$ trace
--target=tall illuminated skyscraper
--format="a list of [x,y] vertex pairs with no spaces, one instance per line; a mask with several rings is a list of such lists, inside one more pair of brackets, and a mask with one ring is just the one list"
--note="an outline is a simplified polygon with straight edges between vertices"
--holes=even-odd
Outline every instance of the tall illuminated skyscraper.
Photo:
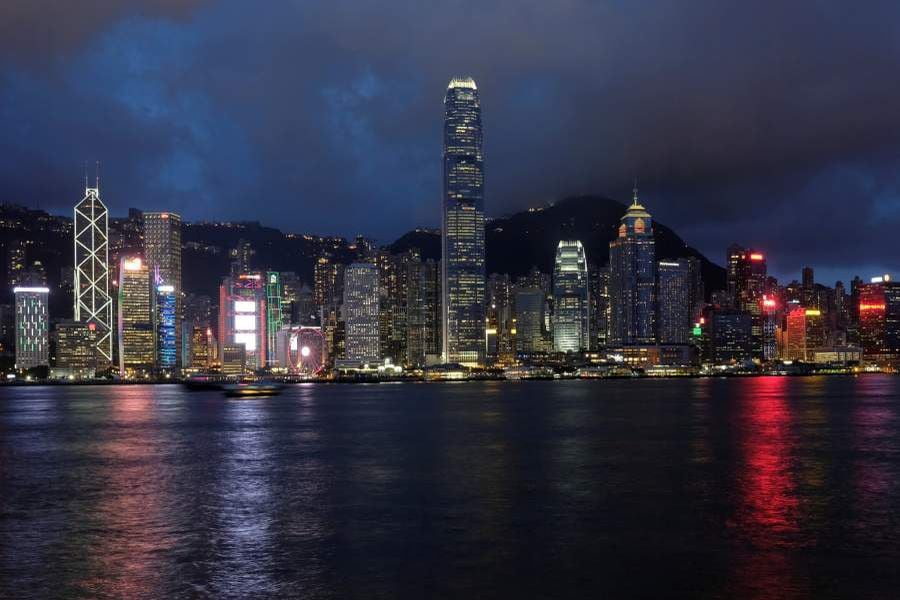
[[380,360],[379,347],[379,275],[377,265],[369,263],[353,263],[346,268],[345,273],[344,299],[342,310],[346,325],[346,359],[352,361],[375,363]]
[[113,356],[113,338],[112,334],[113,320],[109,278],[108,211],[99,196],[99,187],[86,187],[84,198],[74,207],[74,320],[96,324],[98,362],[111,364]]
[[120,375],[124,377],[140,374],[146,374],[154,368],[156,354],[154,324],[151,296],[151,276],[146,264],[140,257],[126,257],[121,260],[119,272],[118,299],[118,332],[119,366]]
[[177,359],[181,344],[177,334],[178,327],[176,317],[177,297],[174,285],[161,284],[156,287],[156,295],[154,315],[155,319],[156,347],[157,366],[161,371],[171,372],[179,366]]
[[175,309],[174,316],[176,347],[175,368],[181,366],[182,348],[181,344],[183,313],[181,232],[182,222],[179,215],[169,212],[143,212],[145,259],[155,287],[159,285],[173,286],[174,290]]
[[576,352],[589,349],[590,327],[590,315],[587,261],[585,249],[579,240],[561,240],[558,245],[555,260],[553,286],[554,307],[553,322],[553,331],[554,351],[559,352]]
[[617,240],[610,242],[610,296],[611,308],[609,338],[610,346],[656,344],[656,274],[655,245],[651,216],[638,201],[637,189],[635,187],[632,204],[621,219]]
[[276,271],[268,271],[266,275],[266,330],[267,340],[266,347],[267,351],[266,366],[273,366],[277,364],[276,353],[277,348],[276,338],[284,323],[284,317],[282,311],[282,302],[283,292],[280,273]]
[[482,127],[480,100],[475,81],[468,77],[451,79],[444,101],[445,109],[443,163],[442,229],[443,357],[444,361],[471,364],[483,363],[485,352],[485,240],[484,221]]

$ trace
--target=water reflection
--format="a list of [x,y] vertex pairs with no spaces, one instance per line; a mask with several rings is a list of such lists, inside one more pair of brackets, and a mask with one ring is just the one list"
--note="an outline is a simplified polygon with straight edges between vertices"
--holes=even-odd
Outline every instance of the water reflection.
[[102,483],[102,490],[93,506],[85,508],[91,511],[92,529],[79,533],[81,551],[85,554],[86,569],[81,580],[74,582],[75,588],[95,597],[130,597],[163,595],[166,553],[174,547],[176,540],[170,525],[169,475],[167,469],[165,437],[155,423],[158,417],[153,400],[143,387],[131,386],[118,390],[116,401],[109,405],[108,425],[102,428],[95,450],[95,462],[100,466],[93,475]]

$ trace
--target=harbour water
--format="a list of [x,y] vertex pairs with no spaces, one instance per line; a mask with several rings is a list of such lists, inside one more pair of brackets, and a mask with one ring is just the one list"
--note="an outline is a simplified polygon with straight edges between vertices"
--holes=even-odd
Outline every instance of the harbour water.
[[331,598],[844,597],[897,597],[900,581],[900,377],[869,375],[860,377],[484,382],[449,384],[295,385],[273,398],[227,399],[219,392],[188,392],[178,386],[0,387],[0,598],[241,598],[264,597]]

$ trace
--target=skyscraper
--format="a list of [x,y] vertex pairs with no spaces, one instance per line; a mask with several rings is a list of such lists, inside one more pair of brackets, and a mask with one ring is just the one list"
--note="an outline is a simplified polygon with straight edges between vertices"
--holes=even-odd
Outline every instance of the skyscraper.
[[179,215],[169,212],[143,212],[144,241],[144,255],[155,289],[156,285],[165,285],[174,287],[174,318],[176,346],[175,364],[172,368],[182,367],[182,332],[184,312],[184,301],[182,295],[182,264],[181,231],[182,223]]
[[74,207],[74,320],[96,324],[98,360],[110,365],[113,357],[112,345],[113,341],[112,332],[113,323],[112,304],[109,287],[110,283],[108,231],[108,211],[99,196],[99,186],[91,188],[86,186],[85,197]]
[[611,308],[609,345],[614,346],[652,344],[656,343],[656,272],[655,247],[651,216],[638,201],[638,193],[635,187],[632,204],[621,219],[617,240],[610,242],[610,298]]
[[266,366],[274,366],[276,363],[276,338],[284,323],[284,317],[282,311],[282,296],[281,273],[274,271],[270,271],[266,273],[266,329],[267,341],[266,345],[267,351]]
[[443,357],[445,361],[475,364],[484,362],[485,346],[485,246],[483,186],[484,182],[481,108],[476,84],[472,78],[455,78],[450,81],[444,101],[445,109],[443,167],[442,228]]
[[553,318],[553,331],[554,351],[559,352],[576,352],[589,349],[590,325],[589,286],[588,282],[587,259],[583,245],[577,240],[561,240],[558,244],[555,258],[553,282],[554,311]]
[[56,350],[56,357],[54,369],[55,377],[90,378],[95,376],[97,361],[96,338],[96,325],[92,323],[86,323],[75,321],[62,321],[55,324],[54,335]]
[[343,312],[346,327],[345,340],[345,355],[347,360],[366,363],[376,362],[380,360],[379,349],[379,308],[378,269],[376,265],[369,263],[353,263],[345,269],[345,278]]
[[858,304],[859,334],[864,356],[867,361],[879,364],[892,364],[900,367],[900,282],[895,282],[887,275],[872,278],[870,283],[861,285]]
[[29,287],[15,287],[14,292],[16,308],[15,365],[16,369],[27,369],[49,365],[48,312],[48,299],[49,289],[45,287]]
[[691,269],[687,258],[677,260],[658,261],[658,330],[659,344],[685,344],[689,341],[693,324],[692,317],[691,294]]
[[118,300],[118,332],[119,366],[120,375],[124,377],[139,374],[145,374],[152,370],[155,364],[155,337],[151,298],[151,277],[147,264],[139,257],[125,258],[121,260],[119,271]]
[[157,367],[162,371],[171,372],[180,366],[178,359],[181,341],[177,334],[177,323],[176,314],[178,302],[174,285],[161,284],[156,287],[156,295],[154,316],[155,320],[155,328]]
[[599,268],[595,267],[589,270],[591,337],[591,351],[606,347],[608,334],[610,306],[609,301],[609,267]]

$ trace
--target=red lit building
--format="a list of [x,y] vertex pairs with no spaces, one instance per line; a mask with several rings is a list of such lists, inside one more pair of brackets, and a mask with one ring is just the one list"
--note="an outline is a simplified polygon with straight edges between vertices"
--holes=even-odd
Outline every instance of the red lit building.
[[858,307],[859,325],[859,335],[864,357],[866,361],[882,364],[890,364],[897,366],[900,361],[900,282],[892,282],[889,276],[873,278],[872,282],[860,287]]

